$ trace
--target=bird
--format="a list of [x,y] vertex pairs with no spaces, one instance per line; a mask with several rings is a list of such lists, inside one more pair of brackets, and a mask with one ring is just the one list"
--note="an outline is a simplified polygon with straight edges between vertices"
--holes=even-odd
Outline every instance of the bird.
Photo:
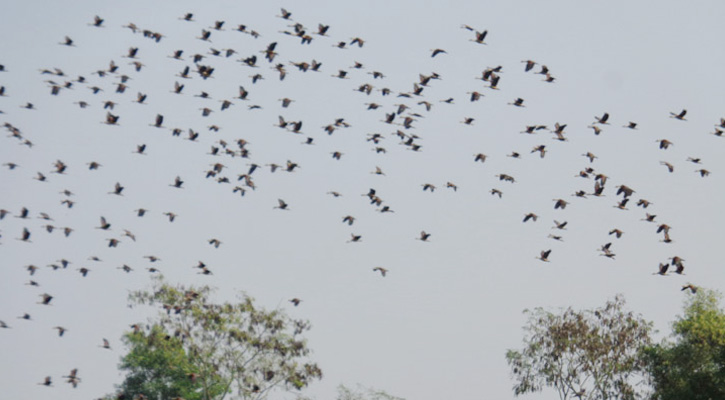
[[20,240],[26,242],[30,242],[30,238],[31,234],[29,230],[26,228],[24,228],[21,237],[17,240]]
[[101,229],[106,230],[110,229],[111,225],[106,219],[105,217],[101,216],[100,219],[100,226],[96,227],[97,229]]
[[376,267],[372,270],[380,273],[382,277],[385,277],[388,271],[388,269],[381,267]]
[[482,44],[486,44],[484,41],[489,31],[485,30],[483,32],[475,31],[475,39],[471,39],[471,41],[473,41],[476,43]]
[[536,222],[539,216],[533,213],[529,213],[527,214],[526,214],[522,222],[524,222],[524,223],[530,220]]
[[511,176],[506,174],[499,174],[495,176],[498,177],[500,181],[507,181],[513,183],[515,183],[515,181],[514,177]]
[[39,296],[43,297],[42,298],[41,302],[38,304],[46,305],[50,305],[50,303],[53,298],[54,297],[46,293],[43,294]]
[[114,115],[107,111],[105,123],[109,125],[118,125],[118,120],[121,118],[117,115]]
[[660,161],[660,164],[666,166],[668,170],[670,173],[674,172],[674,167],[671,163],[663,161]]
[[61,337],[62,337],[67,330],[67,329],[61,326],[56,326],[52,329],[56,329],[58,332],[58,336]]
[[689,290],[691,294],[696,294],[699,288],[696,286],[692,284],[682,285],[681,291]]
[[157,114],[155,120],[154,124],[152,124],[150,125],[158,128],[163,127],[163,124],[164,116],[160,114]]
[[63,378],[67,378],[66,382],[71,384],[75,389],[79,383],[81,379],[77,376],[78,369],[76,368],[71,370],[71,371],[68,376],[63,376]]
[[671,259],[671,265],[677,268],[675,272],[678,274],[683,274],[684,268],[683,260],[684,262],[685,260],[678,256],[674,256],[669,259],[670,261]]
[[616,194],[618,195],[622,193],[625,198],[631,196],[635,191],[627,186],[625,185],[619,185]]
[[126,229],[124,229],[124,231],[123,235],[128,237],[134,241],[136,241],[136,237],[133,233]]
[[662,149],[668,149],[669,147],[670,146],[674,144],[670,141],[666,139],[660,139],[655,141],[659,143],[659,148]]
[[642,206],[640,207],[647,208],[649,205],[654,204],[649,201],[645,199],[639,199],[637,203],[637,206]]
[[531,60],[522,60],[521,62],[526,64],[525,67],[525,72],[529,72],[537,63],[535,61]]
[[298,298],[294,298],[289,300],[289,302],[290,302],[296,307],[303,301]]
[[179,176],[176,176],[174,183],[169,185],[170,186],[176,188],[182,188],[182,186],[184,182]]
[[531,153],[538,152],[540,153],[540,158],[544,158],[546,152],[545,145],[538,145],[532,149]]
[[658,272],[652,274],[656,275],[660,275],[662,276],[666,275],[669,265],[668,263],[659,263]]
[[616,228],[609,231],[609,235],[615,235],[616,238],[621,238],[622,234],[623,236],[623,231],[622,231],[619,229]]
[[35,179],[39,181],[44,182],[46,181],[46,177],[41,172],[37,172],[37,176],[32,179]]
[[524,99],[520,98],[516,98],[513,102],[508,103],[509,105],[513,105],[519,107],[525,107],[524,103]]
[[427,242],[431,234],[426,232],[427,231],[422,231],[421,230],[420,235],[417,239],[422,241]]
[[677,114],[673,112],[670,112],[670,117],[676,119],[685,121],[686,119],[684,118],[688,110],[684,109],[679,113]]
[[595,115],[596,123],[603,124],[608,124],[607,122],[609,118],[609,114],[605,112],[602,116],[603,117],[596,117]]
[[289,20],[292,14],[292,13],[283,8],[281,8],[281,15],[278,16],[278,17]]
[[280,199],[278,199],[278,206],[272,208],[284,210],[289,210],[288,205],[284,200]]
[[94,15],[94,20],[91,24],[92,26],[97,27],[101,27],[104,21],[105,20],[97,15],[95,17]]
[[347,243],[354,242],[360,242],[362,237],[363,236],[359,235],[351,234],[351,239],[347,241],[349,242]]
[[105,349],[111,349],[110,344],[110,342],[105,338],[102,339],[103,343],[100,347],[104,348]]
[[60,42],[61,45],[69,46],[70,47],[74,47],[74,41],[69,36],[65,36],[63,42]]
[[431,58],[435,57],[440,54],[447,54],[447,52],[445,50],[438,48],[431,50],[432,51]]
[[114,187],[114,189],[111,193],[110,191],[109,194],[113,194],[117,195],[122,196],[122,191],[124,190],[124,186],[123,186],[118,182],[117,182]]
[[551,249],[547,250],[545,250],[541,251],[539,256],[535,257],[538,259],[544,262],[548,262],[550,261],[548,258],[551,252]]
[[125,264],[122,266],[117,268],[122,270],[127,273],[128,273],[134,270],[129,266]]

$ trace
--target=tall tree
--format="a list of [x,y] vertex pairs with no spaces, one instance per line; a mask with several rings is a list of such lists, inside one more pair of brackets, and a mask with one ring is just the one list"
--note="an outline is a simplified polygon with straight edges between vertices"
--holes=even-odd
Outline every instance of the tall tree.
[[545,387],[554,387],[562,400],[573,398],[584,399],[614,399],[631,400],[641,398],[643,389],[638,378],[644,365],[638,356],[639,350],[650,343],[651,322],[645,321],[642,317],[624,309],[625,301],[620,295],[606,303],[604,307],[591,310],[576,311],[569,307],[558,314],[539,308],[532,311],[526,310],[529,319],[524,327],[526,332],[523,350],[508,350],[506,358],[515,380],[513,390],[516,395],[540,391]]
[[121,362],[121,368],[129,373],[119,390],[127,399],[142,394],[151,399],[180,397],[189,400],[220,400],[229,397],[258,400],[266,398],[272,389],[299,390],[323,376],[320,367],[307,360],[309,350],[301,334],[311,328],[306,321],[292,319],[279,310],[267,311],[256,307],[251,298],[242,294],[240,302],[213,303],[210,297],[212,290],[208,286],[198,287],[172,286],[157,277],[152,290],[132,292],[129,297],[131,305],[149,305],[159,308],[159,313],[145,328],[135,325],[134,330],[125,334],[125,342],[131,349]]
[[689,295],[684,307],[684,314],[674,322],[672,338],[645,349],[644,355],[654,388],[653,399],[662,400],[678,400],[682,399],[697,400],[725,399],[725,311],[719,306],[722,296],[719,292],[698,287],[694,294]]

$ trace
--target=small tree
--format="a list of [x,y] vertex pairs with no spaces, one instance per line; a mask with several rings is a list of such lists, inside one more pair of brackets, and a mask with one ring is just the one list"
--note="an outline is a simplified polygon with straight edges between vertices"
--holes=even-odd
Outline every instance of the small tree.
[[220,400],[230,395],[243,399],[264,399],[272,389],[300,390],[313,381],[322,377],[322,372],[316,364],[304,361],[309,351],[301,334],[311,328],[307,322],[289,318],[280,310],[268,311],[256,308],[251,298],[242,295],[239,303],[213,303],[210,298],[211,290],[208,286],[198,287],[171,286],[158,277],[152,290],[132,292],[129,297],[131,305],[144,305],[159,306],[160,312],[144,330],[138,325],[124,336],[130,351],[122,360],[120,368],[129,372],[119,390],[127,399],[142,394],[151,399],[182,397],[187,400]]
[[630,400],[640,398],[641,393],[635,380],[644,366],[638,355],[639,350],[650,343],[651,324],[633,313],[624,310],[625,301],[620,295],[607,302],[604,307],[593,310],[575,311],[570,307],[557,314],[538,308],[533,311],[526,310],[528,321],[524,328],[526,333],[523,350],[508,350],[506,357],[516,383],[513,388],[515,395],[540,391],[546,386],[555,388],[562,400],[576,397],[580,399],[615,399]]
[[674,342],[668,341],[647,348],[643,355],[655,390],[652,399],[663,400],[698,400],[725,399],[725,312],[719,305],[722,295],[717,292],[701,288],[687,299],[684,309],[684,315],[679,317],[673,324],[673,334]]

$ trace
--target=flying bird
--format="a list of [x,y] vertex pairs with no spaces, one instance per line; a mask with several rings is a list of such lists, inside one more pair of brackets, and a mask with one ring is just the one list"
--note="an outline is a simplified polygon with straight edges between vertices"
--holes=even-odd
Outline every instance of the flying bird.
[[545,250],[540,252],[540,255],[536,257],[538,259],[544,262],[548,262],[550,261],[548,258],[551,252],[551,249],[547,250]]
[[670,112],[670,117],[676,119],[685,121],[686,119],[684,118],[688,110],[684,109],[678,114],[674,113],[675,112]]

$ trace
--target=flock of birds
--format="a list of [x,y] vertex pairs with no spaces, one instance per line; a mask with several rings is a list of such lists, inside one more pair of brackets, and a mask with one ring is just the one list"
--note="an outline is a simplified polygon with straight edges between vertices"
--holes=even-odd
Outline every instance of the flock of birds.
[[[121,27],[117,21],[109,22],[98,16],[89,22],[90,29],[122,31],[129,35],[141,35],[147,42],[130,47],[96,71],[67,71],[54,67],[40,69],[40,77],[48,84],[48,95],[87,110],[88,118],[121,130],[147,128],[125,125],[131,102],[151,108],[159,105],[165,96],[177,96],[187,103],[192,102],[208,131],[195,127],[167,125],[177,117],[158,111],[148,122],[149,129],[171,131],[169,140],[184,140],[204,144],[204,150],[199,150],[199,160],[213,160],[196,178],[176,176],[167,183],[172,189],[185,190],[189,180],[203,177],[205,181],[228,186],[229,195],[245,197],[264,190],[266,177],[258,171],[293,173],[305,167],[291,158],[284,161],[261,160],[252,156],[252,140],[220,134],[237,130],[231,126],[220,126],[214,121],[217,115],[246,106],[246,112],[278,107],[280,114],[270,121],[270,128],[303,137],[302,146],[313,145],[354,125],[349,117],[338,117],[319,127],[309,127],[309,123],[282,116],[298,99],[281,97],[278,104],[252,103],[261,80],[289,80],[291,75],[326,74],[335,84],[349,86],[367,101],[360,102],[361,115],[375,115],[376,120],[365,129],[389,129],[391,134],[369,133],[359,141],[381,156],[393,150],[384,146],[389,136],[397,138],[402,149],[412,152],[425,152],[423,120],[438,108],[458,102],[479,102],[490,91],[502,90],[505,81],[504,66],[486,67],[476,79],[482,82],[480,88],[455,97],[436,99],[425,96],[431,86],[445,84],[445,77],[435,72],[420,73],[416,81],[407,83],[408,91],[376,86],[386,81],[386,72],[368,69],[361,61],[346,67],[328,65],[323,59],[284,60],[278,52],[280,42],[287,41],[311,48],[319,42],[332,51],[357,50],[367,45],[364,38],[334,39],[334,28],[321,23],[313,29],[293,19],[293,14],[283,8],[278,16],[283,30],[272,40],[262,43],[267,36],[244,24],[232,27],[228,21],[218,20],[209,25],[197,20],[192,12],[179,17],[179,24],[187,24],[188,32],[199,32],[194,40],[206,42],[209,48],[206,54],[191,54],[185,49],[175,49],[168,53],[168,62],[177,72],[168,93],[147,93],[133,85],[134,78],[159,69],[145,65],[144,54],[163,46],[167,39],[165,34],[129,23]],[[52,212],[21,208],[16,210],[0,209],[0,229],[8,218],[22,219],[25,225],[19,232],[1,231],[0,249],[16,241],[31,244],[37,235],[52,234],[57,230],[67,238],[77,230],[98,229],[107,248],[117,248],[125,242],[136,242],[137,234],[127,229],[117,229],[122,222],[99,216],[97,226],[89,227],[56,225]],[[612,184],[605,173],[594,168],[598,155],[588,152],[581,155],[589,162],[576,176],[589,182],[590,187],[571,194],[577,200],[613,194],[616,198],[610,206],[622,210],[641,208],[644,222],[654,225],[652,230],[665,245],[673,242],[672,228],[652,212],[653,203],[624,183]],[[3,100],[0,117],[8,134],[3,147],[12,141],[30,148],[43,145],[39,135],[13,123],[17,108],[42,113],[31,100],[17,100],[22,93],[12,93],[12,65],[0,67],[0,96],[17,101]],[[52,168],[34,173],[32,179],[46,184],[57,175],[75,174],[80,167],[102,175],[105,162],[98,160],[59,160],[48,160]],[[213,93],[204,88],[203,84],[231,65],[252,72],[232,93]],[[568,223],[565,211],[573,201],[560,197],[552,199],[551,207],[561,213],[562,220],[554,220],[553,232],[546,239],[562,243]],[[520,134],[531,135],[548,132],[556,142],[568,141],[567,123],[525,125]],[[360,193],[376,213],[391,214],[397,211],[375,188],[364,187]],[[556,85],[556,78],[547,66],[533,60],[522,60],[521,73],[541,76],[542,85]],[[685,259],[676,253],[650,272],[657,275],[685,274]],[[83,261],[61,258],[45,267],[56,272],[77,266],[76,271],[83,277],[91,277],[93,268]],[[621,229],[614,227],[607,234],[613,239],[599,247],[599,255],[615,260],[616,242],[625,235]],[[502,172],[494,175],[502,186],[490,188],[490,195],[504,201],[505,185],[523,184],[512,175]],[[57,196],[60,210],[80,213],[72,188],[64,188]],[[488,31],[464,25],[460,27],[474,47],[487,45]],[[614,124],[607,112],[594,116],[589,127],[594,135],[600,135]],[[245,48],[215,48],[215,39],[231,35],[243,35]],[[706,179],[711,172],[700,157],[692,156],[685,161],[694,165],[693,179]],[[455,194],[461,189],[453,180],[440,184],[421,182],[422,192],[448,190]],[[134,183],[130,180],[125,182],[108,181],[107,195],[122,197]],[[44,268],[32,264],[23,266],[30,277],[28,286],[39,287]],[[556,262],[556,252],[548,246],[531,256],[545,263]],[[2,160],[7,173],[23,173],[23,159]],[[83,41],[66,36],[58,43],[73,52],[84,46]],[[283,212],[294,212],[294,204],[280,198],[268,208]],[[150,254],[145,256],[147,272],[158,273],[160,257]],[[489,153],[466,154],[472,164],[491,164]],[[687,109],[669,111],[674,124],[687,124]],[[82,381],[76,368],[61,378],[74,388]],[[552,146],[540,143],[528,152],[545,159]],[[423,230],[410,238],[425,243],[436,240],[433,233]],[[128,208],[128,218],[148,218],[149,209]],[[524,210],[521,222],[525,224],[539,223],[539,215]],[[714,121],[713,136],[722,136],[725,129],[725,117]],[[138,143],[130,152],[154,157],[146,143]],[[194,267],[200,275],[215,275],[206,262],[200,261]],[[328,156],[337,162],[344,162],[346,151],[331,148]],[[430,58],[440,60],[450,56],[445,48],[431,49]],[[340,216],[341,223],[353,228],[360,217],[349,214]],[[370,270],[384,278],[392,273],[387,266],[373,265]],[[174,210],[154,213],[173,224],[178,215]],[[513,97],[507,105],[520,108],[528,107],[525,98]],[[53,294],[41,293],[39,305],[50,306],[54,298]],[[675,143],[664,138],[657,140],[657,147],[664,152]],[[137,269],[131,261],[116,268],[129,274]],[[370,165],[370,174],[383,177],[387,174],[381,167]],[[363,235],[352,231],[347,243],[363,242]],[[208,245],[216,249],[224,243],[219,237],[208,238]],[[620,126],[624,129],[640,130],[638,122],[629,121]],[[670,173],[681,166],[662,160],[663,167]],[[473,126],[478,117],[472,116],[456,122]],[[505,156],[515,159],[526,157],[527,153],[514,151]],[[47,375],[38,385],[53,386],[53,378]],[[109,340],[98,338],[99,347],[110,350]],[[190,94],[189,82],[194,82],[202,90]],[[344,194],[331,189],[326,194],[336,199]],[[351,78],[365,79],[369,81],[352,85],[348,83]],[[0,328],[13,328],[4,315]],[[695,292],[698,286],[688,283],[681,288]],[[62,338],[67,329],[56,325],[57,335]],[[303,300],[294,296],[289,302],[297,307]],[[31,314],[27,313],[16,318],[32,322]],[[98,257],[90,256],[88,261],[101,262]]]

